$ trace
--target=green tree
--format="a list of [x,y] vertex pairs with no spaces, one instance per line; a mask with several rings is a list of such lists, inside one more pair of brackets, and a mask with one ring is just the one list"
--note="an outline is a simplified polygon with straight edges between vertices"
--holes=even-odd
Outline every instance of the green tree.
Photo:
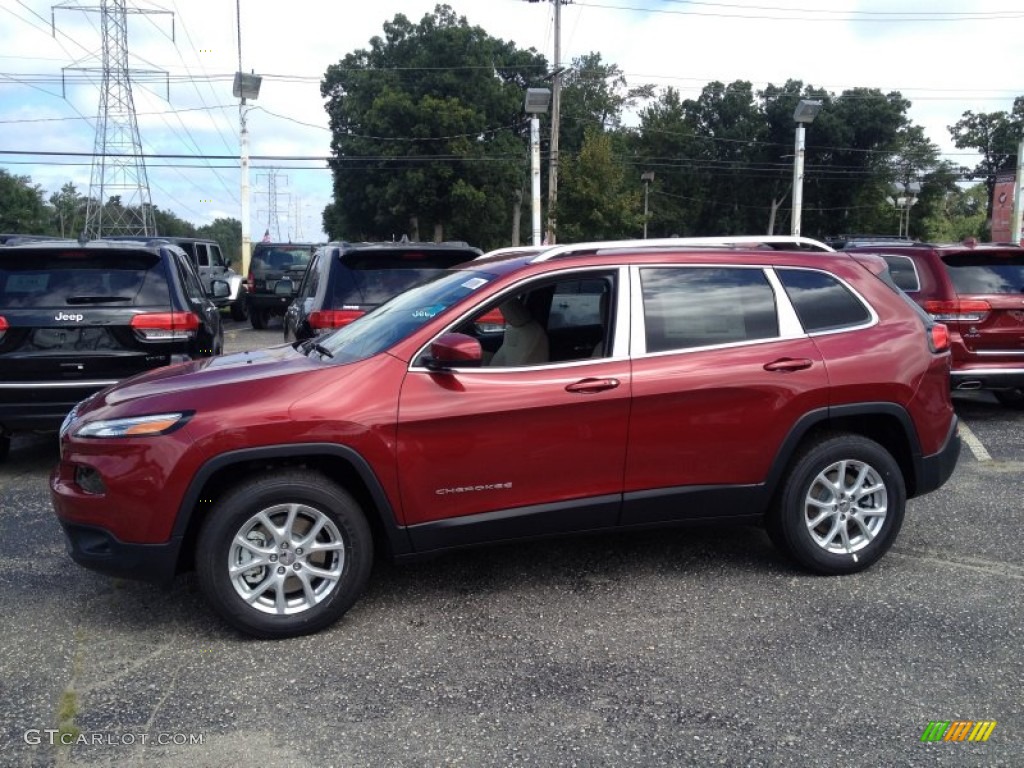
[[76,237],[83,231],[88,199],[79,193],[73,182],[67,182],[61,187],[61,191],[51,194],[49,201],[53,213],[49,231],[62,237]]
[[939,242],[959,242],[970,237],[982,240],[988,236],[987,214],[988,194],[985,184],[979,183],[965,189],[958,188],[955,184],[942,197],[940,202],[932,207],[920,225],[927,234],[926,239]]
[[990,220],[992,213],[992,202],[997,172],[1012,168],[1016,157],[1018,143],[1024,135],[1024,96],[1018,96],[1014,100],[1011,112],[975,113],[971,111],[964,112],[961,119],[948,129],[957,148],[977,150],[982,156],[978,164],[972,169],[966,169],[969,178],[983,180],[988,194],[986,214]]
[[643,226],[640,189],[612,149],[613,140],[609,134],[591,126],[586,132],[582,147],[576,157],[567,159],[562,168],[564,184],[560,189],[558,203],[559,241],[566,242],[630,238],[639,237]]
[[27,234],[48,234],[50,215],[44,200],[42,189],[37,185],[33,184],[30,177],[13,175],[0,168],[0,232]]
[[236,267],[240,264],[242,233],[241,222],[233,218],[217,218],[212,223],[198,227],[195,231],[197,237],[207,238],[215,240],[219,243],[225,258],[234,263]]
[[509,242],[512,208],[525,177],[528,159],[522,105],[525,87],[539,81],[546,69],[545,60],[535,52],[516,49],[515,45],[490,36],[445,5],[439,5],[415,25],[400,13],[384,25],[384,37],[372,37],[369,49],[355,51],[328,68],[321,85],[332,132],[334,200],[324,211],[324,228],[333,239],[389,239],[405,234],[414,239],[461,239],[486,247]]

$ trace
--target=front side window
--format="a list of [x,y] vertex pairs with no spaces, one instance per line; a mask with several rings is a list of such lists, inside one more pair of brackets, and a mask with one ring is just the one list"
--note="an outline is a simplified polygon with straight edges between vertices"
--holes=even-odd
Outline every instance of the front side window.
[[646,333],[646,348],[648,352],[661,352],[772,338],[780,336],[774,292],[762,270],[737,267],[643,267],[640,272]]
[[871,321],[871,314],[865,305],[835,276],[817,270],[777,269],[777,273],[791,301],[804,329],[808,333],[836,330],[859,326]]

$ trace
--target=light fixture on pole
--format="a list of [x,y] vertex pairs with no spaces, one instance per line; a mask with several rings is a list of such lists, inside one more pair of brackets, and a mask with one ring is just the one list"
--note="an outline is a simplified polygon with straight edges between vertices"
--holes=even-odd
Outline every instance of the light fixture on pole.
[[251,237],[249,217],[249,153],[247,123],[247,99],[255,100],[259,94],[262,78],[252,73],[244,73],[238,70],[235,74],[233,85],[233,95],[240,100],[240,144],[242,241],[241,268],[240,272],[244,279],[248,274],[251,251]]
[[891,186],[894,195],[886,200],[897,209],[899,221],[898,228],[899,237],[909,236],[910,210],[918,201],[918,197],[921,190],[920,182],[909,182],[905,184],[900,182],[894,182]]
[[646,171],[641,174],[641,180],[644,185],[644,212],[643,235],[643,239],[647,239],[648,235],[648,207],[649,189],[650,185],[654,180],[656,174],[652,171]]
[[801,233],[805,142],[805,126],[813,122],[823,106],[823,102],[819,100],[801,99],[794,112],[793,118],[796,123],[795,148],[793,180],[791,234],[798,237]]
[[537,246],[541,245],[541,211],[540,188],[540,132],[538,115],[547,112],[551,101],[551,91],[546,88],[528,88],[526,92],[524,111],[530,115],[531,175],[531,209],[532,245]]

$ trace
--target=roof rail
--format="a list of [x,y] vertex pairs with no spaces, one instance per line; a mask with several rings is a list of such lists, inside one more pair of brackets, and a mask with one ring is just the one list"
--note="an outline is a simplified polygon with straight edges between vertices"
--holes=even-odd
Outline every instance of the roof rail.
[[[728,247],[752,247],[765,246],[775,250],[797,250],[827,252],[834,252],[833,248],[820,241],[800,236],[776,235],[738,235],[734,236],[688,237],[644,239],[582,243],[576,243],[539,249],[538,254],[532,259],[532,263],[544,262],[555,258],[583,252],[649,248],[656,249],[711,246]],[[517,250],[527,250],[525,246]]]

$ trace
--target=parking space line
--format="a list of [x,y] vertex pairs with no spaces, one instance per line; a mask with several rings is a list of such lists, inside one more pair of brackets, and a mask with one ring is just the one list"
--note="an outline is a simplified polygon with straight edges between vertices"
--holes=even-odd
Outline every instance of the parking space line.
[[959,428],[962,438],[976,458],[979,462],[991,461],[992,457],[978,438],[962,419],[959,424]]

